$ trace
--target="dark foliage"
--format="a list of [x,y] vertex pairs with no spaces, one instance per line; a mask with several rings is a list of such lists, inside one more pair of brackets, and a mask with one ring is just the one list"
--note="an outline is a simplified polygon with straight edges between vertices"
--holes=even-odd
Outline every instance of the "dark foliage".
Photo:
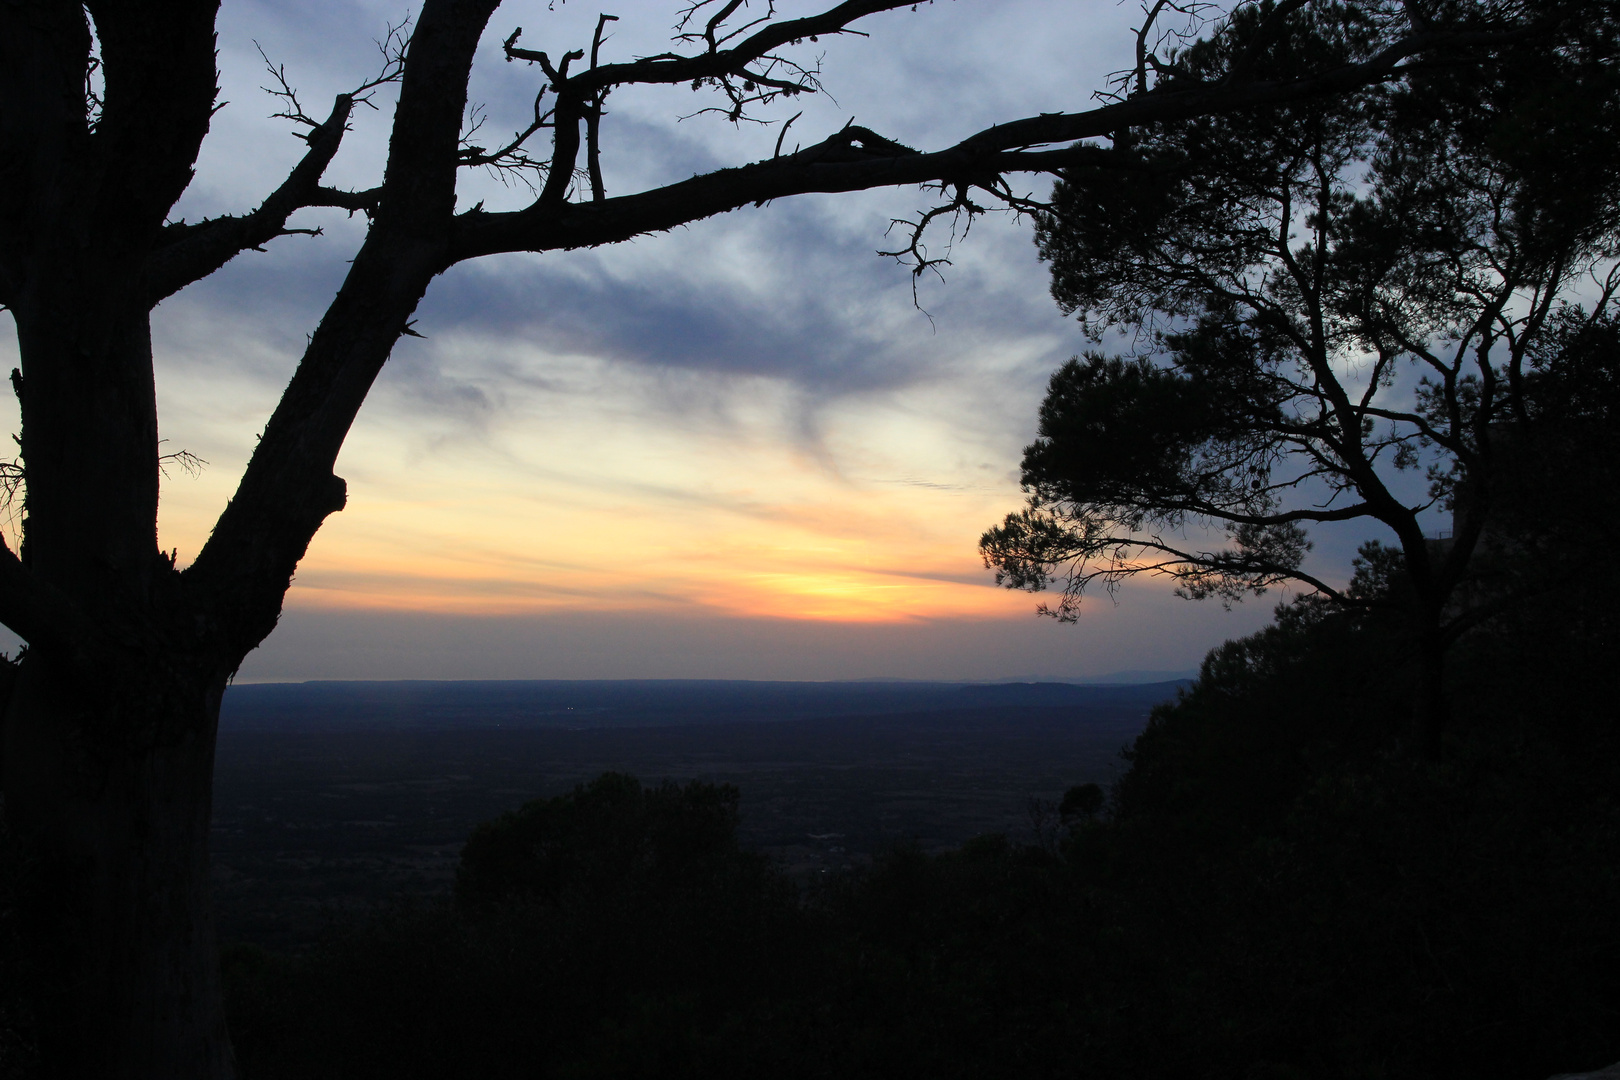
[[737,790],[700,783],[645,788],[633,777],[609,773],[563,797],[536,801],[475,831],[464,852],[454,904],[380,914],[307,959],[292,962],[246,947],[226,951],[226,976],[238,990],[233,1025],[246,1075],[323,1077],[682,1076],[722,1068],[735,1047],[761,1066],[773,1049],[750,1043],[748,1032],[775,1021],[771,1010],[791,985],[806,939],[806,919],[791,888],[760,857],[737,849]]
[[[1052,293],[1099,341],[1107,330],[1133,335],[1132,357],[1077,357],[1053,376],[1021,477],[1029,503],[982,536],[980,549],[1000,584],[1037,591],[1057,583],[1063,598],[1046,612],[1074,619],[1083,593],[1095,581],[1111,589],[1135,574],[1163,574],[1191,598],[1218,597],[1227,603],[1290,579],[1350,606],[1397,596],[1346,597],[1330,575],[1305,566],[1308,525],[1359,520],[1382,527],[1405,561],[1405,587],[1397,595],[1413,630],[1411,659],[1424,675],[1419,709],[1424,754],[1437,758],[1449,709],[1441,692],[1445,652],[1511,592],[1537,583],[1503,566],[1500,535],[1538,544],[1554,501],[1598,509],[1609,506],[1612,476],[1570,465],[1577,439],[1596,445],[1605,395],[1612,398],[1612,348],[1616,298],[1620,298],[1620,81],[1613,66],[1620,26],[1610,8],[1573,8],[1552,0],[1527,5],[1545,29],[1480,66],[1437,63],[1407,81],[1332,100],[1175,121],[1117,135],[1111,160],[1067,168],[1056,186],[1036,242],[1052,269]],[[1227,34],[1197,43],[1175,58],[1184,80],[1224,79],[1257,51],[1284,71],[1365,53],[1383,16],[1375,4],[1313,4],[1283,32],[1271,25],[1271,2],[1238,8]],[[1452,511],[1445,545],[1430,544],[1431,509]],[[1397,475],[1427,470],[1427,498]],[[1609,381],[1582,378],[1575,371],[1608,365]],[[1571,425],[1551,418],[1560,411],[1580,416]]]
[[1549,560],[1562,563],[1563,576],[1577,564],[1601,557],[1602,538],[1620,522],[1620,476],[1616,472],[1617,455],[1605,449],[1620,424],[1620,316],[1594,320],[1562,319],[1536,355],[1527,382],[1528,415],[1521,447],[1494,498],[1506,523],[1503,529],[1534,550],[1536,557],[1525,565],[1545,566]]
[[1176,708],[1164,710],[1133,750],[1134,766],[1116,793],[1116,821],[1091,847],[1123,887],[1183,935],[1175,1012],[1196,1017],[1193,1041],[1234,1075],[1266,1055],[1305,1076],[1535,1076],[1612,1059],[1620,1052],[1620,937],[1609,914],[1620,901],[1620,769],[1608,690],[1594,674],[1595,650],[1566,636],[1570,622],[1596,614],[1585,602],[1542,605],[1516,629],[1469,639],[1452,689],[1469,724],[1446,765],[1419,764],[1398,750],[1401,685],[1384,683],[1392,641],[1341,615],[1290,614],[1263,635],[1213,653],[1197,688]]
[[644,891],[667,891],[745,866],[751,861],[738,851],[735,836],[740,795],[737,788],[692,782],[682,787],[671,782],[646,790],[634,776],[608,772],[590,784],[555,799],[536,800],[474,831],[464,851],[457,877],[456,898],[463,907],[481,909],[511,903],[584,903],[594,906],[618,896]]

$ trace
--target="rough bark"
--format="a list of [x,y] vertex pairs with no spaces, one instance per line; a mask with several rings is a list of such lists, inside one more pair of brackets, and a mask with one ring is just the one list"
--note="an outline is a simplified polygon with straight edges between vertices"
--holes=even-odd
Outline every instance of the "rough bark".
[[91,40],[84,7],[36,0],[0,7],[0,297],[15,322],[20,357],[21,449],[26,471],[26,536],[20,552],[0,551],[0,616],[30,643],[4,710],[0,764],[7,822],[21,844],[29,874],[22,891],[33,940],[43,1058],[50,1075],[73,1077],[227,1077],[234,1074],[224,1020],[206,870],[213,749],[219,701],[232,661],[197,620],[174,566],[157,551],[158,440],[148,303],[136,285],[170,208],[185,189],[214,104],[213,3],[92,4],[107,79],[97,118],[85,92]]
[[109,672],[85,672],[43,650],[32,650],[22,663],[6,717],[4,759],[7,820],[27,853],[28,878],[20,890],[38,951],[34,964],[43,1059],[54,1076],[80,1078],[230,1077],[236,1075],[222,1007],[216,937],[209,900],[208,850],[214,734],[224,679],[184,686],[171,679],[109,680]]
[[46,290],[14,308],[24,365],[21,390],[28,486],[28,537],[18,569],[48,598],[51,620],[33,631],[3,718],[5,814],[33,870],[26,912],[45,954],[38,964],[43,1059],[53,1075],[73,1077],[225,1077],[234,1075],[223,1015],[207,873],[213,751],[219,704],[227,676],[239,661],[221,643],[156,542],[158,447],[147,312],[128,309],[94,283]]

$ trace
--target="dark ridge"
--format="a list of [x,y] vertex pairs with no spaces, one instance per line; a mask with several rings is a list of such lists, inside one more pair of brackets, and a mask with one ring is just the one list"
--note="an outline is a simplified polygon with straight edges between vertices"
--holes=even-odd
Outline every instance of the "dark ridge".
[[236,685],[227,690],[221,714],[222,729],[240,731],[453,730],[508,727],[580,729],[658,726],[747,721],[774,721],[937,712],[991,704],[1004,708],[1111,707],[1145,708],[1172,699],[1188,680],[1140,684],[1081,685],[1055,682],[975,684],[935,682],[769,682],[709,680],[535,680],[525,681],[345,681]]

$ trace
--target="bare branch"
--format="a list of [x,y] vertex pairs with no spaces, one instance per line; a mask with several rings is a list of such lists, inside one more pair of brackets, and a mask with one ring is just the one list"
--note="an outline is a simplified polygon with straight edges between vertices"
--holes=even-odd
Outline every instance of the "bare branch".
[[212,273],[242,251],[257,248],[279,236],[311,230],[291,230],[285,225],[292,214],[303,207],[327,205],[369,211],[376,202],[364,193],[345,193],[321,186],[319,182],[342,141],[355,100],[348,95],[339,95],[328,118],[304,136],[310,148],[284,181],[256,210],[246,216],[211,219],[196,224],[176,223],[165,228],[167,242],[148,257],[141,276],[144,295],[152,305],[188,285]]
[[[605,197],[605,189],[601,175],[599,138],[600,122],[603,112],[603,105],[608,92],[607,88],[599,89],[586,107],[587,136],[587,168],[594,202],[601,202]],[[601,14],[598,19],[590,52],[590,66],[593,71],[598,68],[603,29],[607,21],[618,21],[616,16]]]
[[[1169,74],[1166,59],[1173,59],[1176,52],[1194,39],[1204,23],[1205,13],[1216,8],[1216,4],[1200,2],[1173,2],[1169,0],[1155,0],[1151,7],[1144,5],[1144,20],[1136,34],[1136,64],[1133,71],[1119,75],[1116,84],[1124,92],[1134,86],[1134,93],[1146,93],[1151,87],[1147,77],[1150,69],[1157,78]],[[1177,27],[1162,27],[1158,19],[1167,11],[1184,16],[1184,25]],[[1163,59],[1157,54],[1166,50],[1170,57]],[[1154,38],[1154,45],[1150,50],[1147,43],[1150,37]]]
[[781,156],[781,148],[786,135],[792,124],[798,120],[803,114],[802,110],[786,121],[780,128],[773,152],[773,160]]
[[372,99],[372,91],[385,85],[397,83],[402,79],[413,31],[411,17],[407,17],[397,24],[389,24],[384,38],[375,43],[382,58],[382,64],[377,74],[365,81],[349,92],[356,102],[374,106]]
[[411,31],[410,19],[389,27],[384,39],[376,43],[384,60],[378,72],[348,93],[338,95],[326,120],[318,122],[306,114],[281,65],[274,65],[259,47],[275,86],[264,89],[285,104],[283,110],[274,114],[309,130],[296,133],[308,144],[307,152],[282,183],[257,209],[244,216],[228,216],[191,224],[182,222],[165,225],[163,242],[148,259],[141,275],[147,302],[153,304],[218,269],[244,250],[258,250],[275,238],[288,235],[320,235],[320,229],[286,227],[288,219],[299,209],[326,205],[370,214],[375,209],[380,190],[352,193],[321,186],[321,178],[340,147],[356,104],[375,106],[371,101],[376,88],[402,80]]
[[277,65],[271,60],[256,40],[255,48],[264,62],[270,76],[275,82],[275,87],[260,87],[265,92],[283,101],[282,111],[270,114],[273,119],[286,119],[296,124],[313,129],[319,127],[320,123],[307,115],[298,99],[296,90],[287,79],[284,65]]
[[182,449],[177,451],[161,455],[158,459],[159,470],[166,478],[168,474],[166,466],[172,464],[178,467],[188,475],[195,478],[200,475],[208,462],[189,450]]
[[318,185],[309,199],[303,204],[308,207],[331,207],[369,214],[374,212],[381,194],[381,187],[357,192],[346,191]]
[[541,109],[548,88],[543,86],[534,99],[532,120],[528,126],[516,133],[506,145],[492,152],[468,142],[478,125],[474,125],[462,138],[459,164],[464,167],[485,167],[504,182],[509,178],[515,178],[533,190],[534,186],[531,177],[544,175],[549,166],[548,162],[531,157],[525,149],[528,140],[541,129],[552,126],[554,111]]
[[[1076,114],[1043,114],[986,129],[948,149],[924,155],[862,130],[848,128],[812,147],[740,168],[723,170],[635,195],[606,200],[587,216],[545,196],[531,210],[461,219],[452,253],[455,260],[512,250],[538,251],[599,245],[669,228],[749,204],[806,192],[830,192],[909,184],[964,183],[988,187],[1010,172],[1047,172],[1082,162],[1097,164],[1108,151],[1082,143],[1130,127],[1261,105],[1274,105],[1328,95],[1401,78],[1403,58],[1434,48],[1496,45],[1504,39],[1501,35],[1471,33],[1414,35],[1390,46],[1371,59],[1291,82],[1258,81],[1234,87],[1204,87],[1140,96]],[[1057,143],[1080,144],[1052,150],[1030,150]],[[558,183],[556,159],[547,187]],[[544,203],[549,213],[534,213]]]
[[[548,53],[517,47],[521,26],[504,43],[507,60],[523,60],[539,64],[559,94],[581,104],[616,86],[635,84],[714,85],[726,93],[731,103],[726,112],[735,120],[743,119],[747,105],[769,102],[779,96],[815,92],[820,88],[817,68],[805,67],[775,52],[784,46],[829,35],[858,33],[847,24],[874,13],[915,5],[909,0],[849,0],[814,16],[771,23],[775,8],[770,4],[767,15],[725,35],[719,32],[725,20],[745,5],[726,1],[700,32],[678,34],[677,41],[703,41],[707,49],[696,55],[661,54],[623,63],[599,65],[570,78],[567,62],[584,57],[583,51],[567,53],[560,65],[553,66]],[[710,0],[701,0],[687,8],[676,30],[683,30]],[[726,47],[748,29],[759,28],[736,44]]]

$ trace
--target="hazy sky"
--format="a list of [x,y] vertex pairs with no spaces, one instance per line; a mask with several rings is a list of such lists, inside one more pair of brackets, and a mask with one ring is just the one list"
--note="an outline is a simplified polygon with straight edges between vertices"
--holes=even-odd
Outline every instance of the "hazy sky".
[[[439,279],[385,371],[339,459],[350,506],[327,521],[294,582],[281,628],[243,667],[242,679],[361,677],[758,677],[777,678],[1086,676],[1122,669],[1189,669],[1209,646],[1262,624],[1276,594],[1232,612],[1175,600],[1156,583],[1127,585],[1116,606],[1101,594],[1077,627],[1034,618],[1032,596],[995,589],[975,552],[978,534],[1020,503],[1016,470],[1048,374],[1085,343],[1052,303],[1025,224],[982,219],[956,248],[944,281],[923,280],[915,309],[908,271],[877,256],[888,223],[927,204],[924,192],[905,190],[782,201],[607,250],[485,259]],[[911,146],[937,149],[995,121],[1084,106],[1129,53],[1136,6],[1103,0],[950,0],[861,22],[870,38],[825,39],[804,54],[822,54],[827,96],[780,111],[805,111],[787,141],[814,142],[851,119]],[[163,487],[160,540],[186,563],[200,548],[361,233],[341,212],[306,211],[296,224],[323,226],[325,236],[284,238],[163,304],[154,318],[162,436],[209,462],[199,478],[174,471]],[[376,67],[375,39],[409,10],[398,2],[226,2],[218,36],[224,100],[180,214],[191,217],[250,209],[278,181],[303,146],[272,113],[255,41],[289,74],[313,114]],[[689,114],[713,101],[682,87],[615,94],[602,130],[610,195],[769,155],[776,132]],[[525,121],[540,72],[500,61],[499,41],[522,25],[524,45],[554,52],[586,46],[599,9],[620,16],[603,56],[619,60],[665,48],[676,0],[623,0],[603,9],[575,1],[508,3],[492,20],[472,82],[491,142]],[[376,182],[392,103],[361,113],[329,180],[362,188]],[[462,204],[516,205],[527,193],[469,174]],[[1318,538],[1321,572],[1342,579],[1353,536]],[[805,14],[815,5],[785,2],[783,15]]]

